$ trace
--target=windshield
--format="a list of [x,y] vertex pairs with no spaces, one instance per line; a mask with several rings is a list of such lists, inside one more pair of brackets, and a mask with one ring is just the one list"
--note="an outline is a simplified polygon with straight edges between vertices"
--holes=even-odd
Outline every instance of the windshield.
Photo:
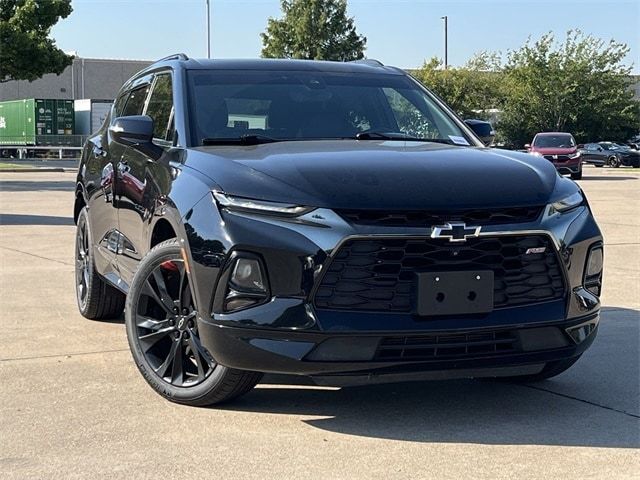
[[568,148],[575,147],[576,144],[572,136],[568,134],[559,134],[557,135],[539,135],[535,137],[533,144],[535,147],[546,148]]
[[460,145],[477,145],[437,103],[431,96],[410,79],[402,75],[337,73],[292,71],[276,72],[190,70],[188,74],[190,97],[192,141],[198,145],[229,139],[245,139],[250,138],[267,141],[357,138],[362,140],[391,138],[429,140]]

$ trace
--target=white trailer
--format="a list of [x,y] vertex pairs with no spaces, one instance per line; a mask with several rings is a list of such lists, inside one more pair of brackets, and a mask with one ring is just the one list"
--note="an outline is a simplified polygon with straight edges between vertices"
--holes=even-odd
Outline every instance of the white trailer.
[[89,135],[95,132],[102,126],[111,108],[114,101],[110,100],[84,99],[74,100],[75,119],[76,133],[80,135]]

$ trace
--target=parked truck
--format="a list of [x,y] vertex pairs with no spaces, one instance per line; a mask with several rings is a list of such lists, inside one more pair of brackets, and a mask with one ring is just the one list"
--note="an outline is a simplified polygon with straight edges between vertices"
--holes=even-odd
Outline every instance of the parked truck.
[[74,104],[72,100],[40,99],[26,99],[0,102],[0,145],[31,146],[72,145],[76,142],[75,131]]
[[98,130],[102,125],[108,115],[113,103],[113,100],[87,99],[79,99],[74,102],[75,116],[75,129],[77,134],[87,136]]

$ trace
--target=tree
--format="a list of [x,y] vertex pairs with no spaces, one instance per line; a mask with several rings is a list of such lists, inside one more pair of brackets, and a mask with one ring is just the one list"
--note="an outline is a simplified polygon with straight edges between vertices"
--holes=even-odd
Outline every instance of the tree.
[[353,18],[347,16],[346,11],[347,4],[346,0],[281,0],[281,7],[284,17],[280,19],[269,18],[265,33],[260,34],[264,45],[261,56],[269,58],[294,58],[303,59],[349,61],[363,58],[366,45],[366,38],[356,32]]
[[32,81],[47,73],[54,73],[59,74],[72,63],[72,58],[56,47],[55,41],[49,38],[51,27],[57,23],[59,19],[67,17],[72,11],[71,0],[0,0],[0,83],[12,80],[27,80]]
[[640,103],[634,100],[630,85],[631,68],[622,64],[630,49],[626,45],[612,41],[606,42],[575,30],[569,31],[563,43],[557,44],[552,33],[548,33],[535,42],[529,41],[518,50],[510,52],[504,70],[504,81],[508,96],[500,122],[499,128],[514,146],[521,146],[531,140],[538,131],[567,131],[573,133],[578,142],[601,140],[624,140],[637,130],[640,123]]
[[464,67],[443,69],[441,60],[434,57],[419,69],[412,72],[414,76],[435,93],[444,99],[452,109],[464,118],[486,118],[490,109],[496,109],[501,106],[504,93],[501,88],[500,74],[496,65],[497,60],[495,55],[483,52],[471,59]]

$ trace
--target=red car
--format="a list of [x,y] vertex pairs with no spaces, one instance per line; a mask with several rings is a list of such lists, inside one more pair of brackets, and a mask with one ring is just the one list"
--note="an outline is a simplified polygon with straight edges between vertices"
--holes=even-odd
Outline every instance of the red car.
[[544,132],[536,134],[531,144],[525,145],[529,153],[534,155],[541,156],[552,162],[558,171],[562,174],[569,174],[573,180],[578,180],[582,178],[582,161],[580,152],[578,151],[576,141],[570,133],[560,132]]

